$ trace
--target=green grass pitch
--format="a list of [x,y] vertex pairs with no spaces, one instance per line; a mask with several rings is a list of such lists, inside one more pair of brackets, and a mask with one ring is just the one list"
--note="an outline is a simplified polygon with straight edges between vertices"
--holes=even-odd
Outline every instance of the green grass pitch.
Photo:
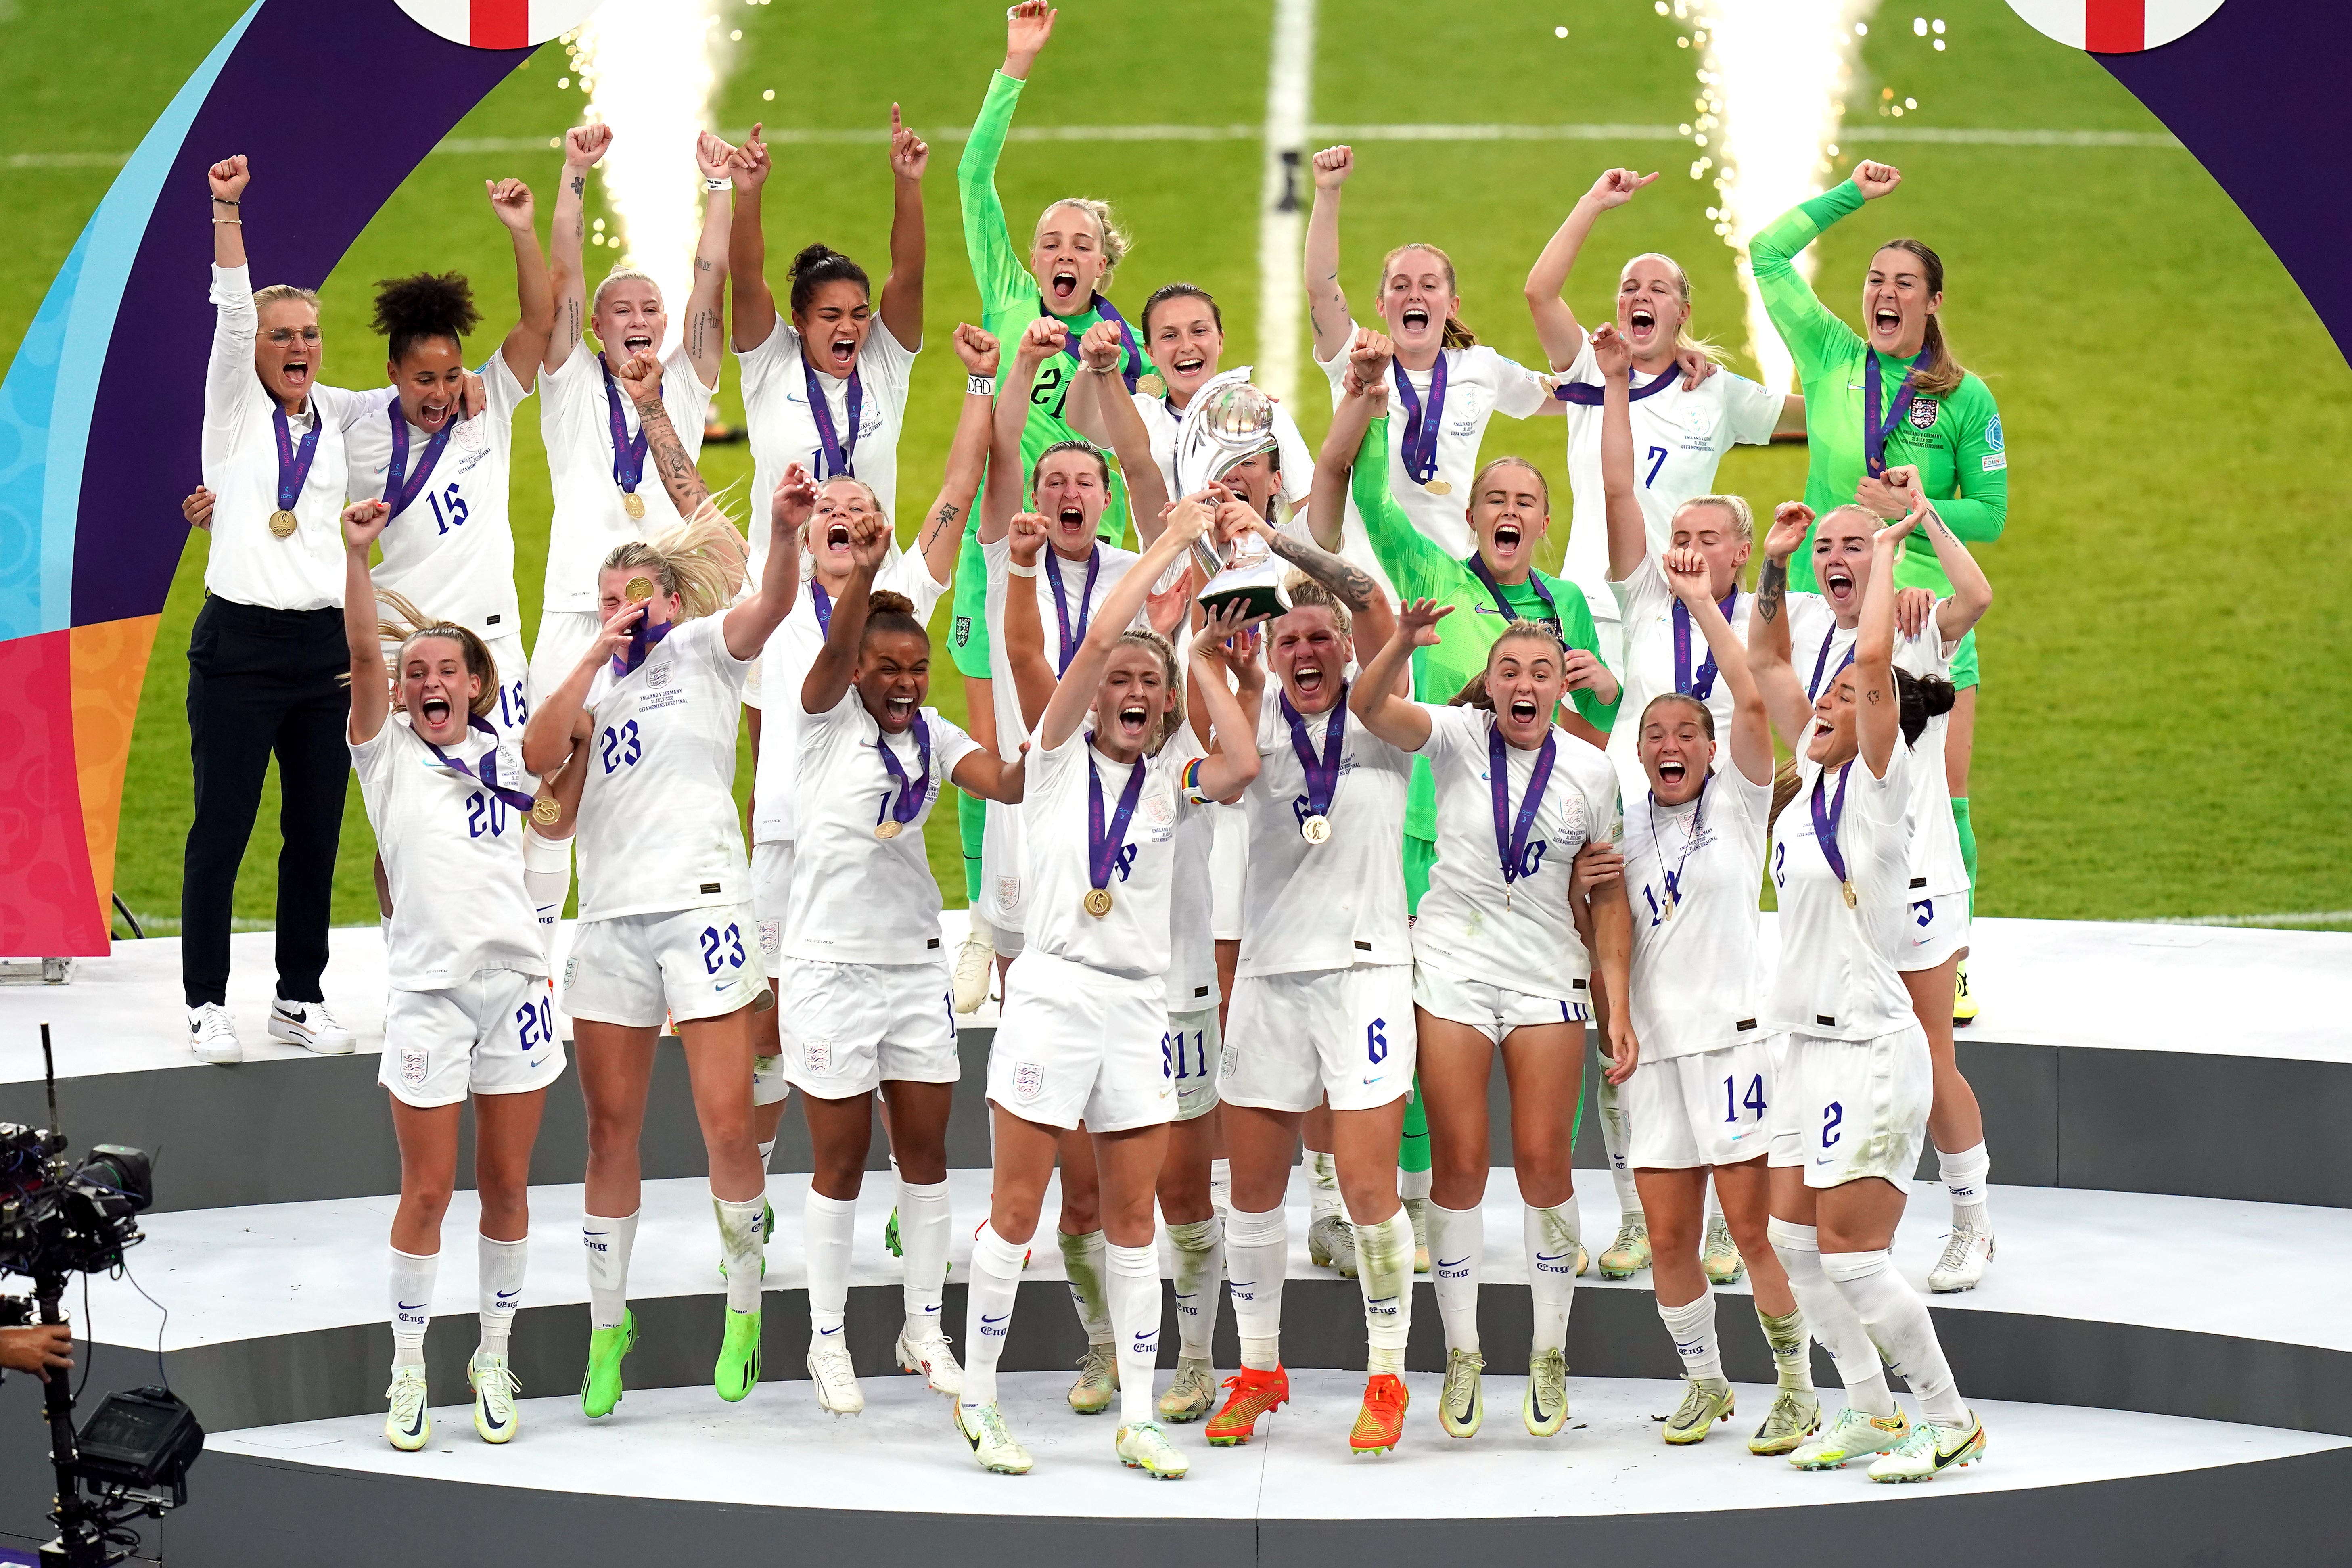
[[[1982,552],[2000,601],[1979,634],[1986,680],[1972,791],[1983,853],[1979,910],[2005,915],[2102,919],[2352,910],[2342,738],[2352,727],[2352,563],[2339,456],[2352,448],[2352,373],[2266,245],[2189,154],[2177,149],[1896,142],[1875,138],[1883,88],[1918,100],[1904,128],[2160,130],[2095,62],[2032,35],[2000,0],[1939,0],[1950,47],[1937,54],[1889,6],[1862,50],[1842,151],[1900,163],[1906,186],[1827,241],[1819,281],[1831,305],[1851,313],[1867,247],[1895,231],[1928,237],[1949,264],[1946,320],[1956,349],[2000,398],[2013,464],[2008,534]],[[1379,255],[1406,238],[1434,240],[1456,258],[1467,321],[1515,358],[1538,360],[1518,286],[1541,241],[1600,168],[1624,163],[1667,176],[1598,232],[1570,296],[1590,320],[1604,309],[1621,258],[1665,249],[1693,274],[1700,330],[1736,346],[1745,339],[1731,254],[1712,234],[1687,145],[1656,141],[1366,142],[1348,194],[1345,281],[1364,300]],[[1673,124],[1691,115],[1694,58],[1673,22],[1630,0],[1515,0],[1432,14],[1391,0],[1322,0],[1310,117],[1317,121]],[[54,156],[126,153],[241,8],[223,0],[0,0],[0,52],[17,65],[0,118],[15,241],[0,262],[0,353],[13,349],[113,171]],[[714,117],[719,126],[880,127],[894,99],[917,128],[968,124],[1003,45],[998,5],[784,4],[729,6],[725,26],[742,29]],[[1097,194],[1118,203],[1138,241],[1112,291],[1129,309],[1161,280],[1192,278],[1225,303],[1229,364],[1255,354],[1258,146],[1255,142],[1031,142],[1008,149],[1000,184],[1017,224],[1056,195]],[[1073,0],[1025,98],[1021,124],[1258,123],[1265,114],[1269,4],[1206,0],[1183,7]],[[471,275],[488,319],[469,354],[488,353],[512,310],[507,245],[480,197],[485,176],[520,175],[551,205],[555,153],[435,154],[384,207],[326,285],[327,381],[373,384],[383,359],[366,327],[373,280],[425,267]],[[203,534],[185,546],[145,684],[126,787],[116,885],[152,930],[173,931],[189,803],[184,647],[202,593]],[[944,337],[977,308],[961,249],[951,168],[961,143],[936,143],[928,188],[931,246],[926,335],[900,460],[907,511],[930,495],[961,389]],[[820,237],[883,269],[889,184],[879,145],[785,149],[767,200],[771,258]],[[554,45],[495,91],[453,134],[545,141],[581,115]],[[536,412],[518,419],[513,514],[526,625],[535,631],[549,500]],[[1739,448],[1720,478],[1763,510],[1801,489],[1801,450]],[[336,921],[373,919],[369,833],[353,785],[338,871]],[[255,157],[248,241],[267,275],[270,232],[300,196],[272,181],[268,148],[220,148]],[[268,799],[238,886],[239,920],[269,922],[278,845]],[[1486,448],[1533,456],[1565,499],[1558,426],[1494,423]],[[929,846],[950,905],[961,901],[952,811],[936,813]],[[715,484],[748,479],[748,450],[736,445],[706,455]],[[398,113],[396,83],[352,83],[354,109]],[[1295,409],[1312,439],[1328,416],[1309,367]],[[138,37],[98,73],[82,68],[97,37]],[[933,701],[960,718],[961,689],[942,656]],[[740,422],[731,362],[720,409]]]

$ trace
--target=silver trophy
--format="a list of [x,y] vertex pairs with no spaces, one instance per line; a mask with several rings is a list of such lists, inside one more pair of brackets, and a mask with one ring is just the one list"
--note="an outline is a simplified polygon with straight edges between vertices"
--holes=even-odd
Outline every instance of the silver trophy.
[[[1234,371],[1213,379],[1195,396],[1184,416],[1174,444],[1180,489],[1188,494],[1221,479],[1249,457],[1276,448],[1275,404],[1268,395],[1248,383],[1245,371]],[[1220,544],[1208,534],[1192,542],[1193,557],[1207,582],[1197,599],[1213,616],[1235,599],[1245,600],[1253,616],[1278,616],[1289,607],[1279,584],[1285,573],[1262,537],[1251,531]]]

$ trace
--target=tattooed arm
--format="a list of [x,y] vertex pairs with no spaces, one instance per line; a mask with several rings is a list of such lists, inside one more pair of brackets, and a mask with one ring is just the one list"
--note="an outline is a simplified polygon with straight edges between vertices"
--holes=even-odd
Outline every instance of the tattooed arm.
[[584,196],[586,173],[601,160],[612,141],[611,128],[599,124],[573,127],[566,132],[564,161],[552,214],[549,270],[554,302],[554,321],[541,365],[548,371],[559,371],[583,339],[586,324],[586,296],[583,251],[585,232]]
[[[1351,641],[1356,647],[1373,648],[1385,646],[1393,636],[1394,610],[1372,577],[1354,563],[1311,542],[1262,524],[1258,530],[1274,553],[1331,590],[1349,612]],[[1403,677],[1407,683],[1402,694],[1410,695],[1410,670]]]
[[[725,345],[722,310],[730,245],[731,206],[728,189],[706,190],[704,219],[694,258],[694,279],[687,301],[682,339],[699,383],[709,390],[718,386]],[[735,149],[717,136],[704,132],[698,138],[695,158],[705,183],[728,180],[736,169]]]
[[[994,402],[989,395],[967,391],[939,491],[922,525],[916,545],[936,584],[950,584],[964,532],[963,523],[980,489],[989,453]],[[952,337],[953,345],[970,377],[994,378],[1001,356],[996,338],[977,327],[960,323]]]
[[1801,543],[1814,519],[1811,508],[1791,500],[1776,508],[1773,524],[1764,542],[1755,603],[1748,629],[1748,661],[1770,721],[1791,749],[1799,745],[1810,717],[1811,705],[1792,667],[1787,599],[1790,556]]
[[647,454],[681,520],[694,518],[709,500],[709,489],[686,452],[661,398],[662,367],[651,350],[641,350],[617,374],[635,405],[647,447]]

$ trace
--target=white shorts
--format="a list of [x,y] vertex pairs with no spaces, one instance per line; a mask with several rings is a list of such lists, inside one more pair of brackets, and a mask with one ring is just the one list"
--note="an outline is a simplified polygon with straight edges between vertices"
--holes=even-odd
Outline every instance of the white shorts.
[[[520,744],[531,703],[527,675],[528,662],[519,628],[499,637],[483,639],[492,657],[498,678],[496,699],[486,718],[502,740]],[[521,787],[535,788],[535,780],[527,779]]]
[[1217,1107],[1221,1095],[1221,1069],[1223,1049],[1217,1009],[1213,1006],[1201,1011],[1168,1015],[1161,1049],[1176,1092],[1175,1121],[1194,1120]]
[[1932,1069],[1925,1031],[1915,1022],[1894,1033],[1864,1043],[1792,1034],[1779,1091],[1790,1102],[1804,1140],[1806,1185],[1824,1189],[1871,1177],[1883,1178],[1907,1191],[1921,1156],[1933,1095]]
[[1125,980],[1037,950],[1024,952],[1006,972],[1004,1001],[990,1053],[987,1099],[1026,1121],[1069,1130],[1084,1121],[1092,1131],[1107,1132],[1169,1122],[1177,1115],[1172,1071],[1160,1050],[1168,1026],[1162,980]]
[[1633,1076],[1618,1089],[1625,1127],[1627,1163],[1636,1168],[1677,1169],[1740,1163],[1766,1156],[1772,1131],[1769,1108],[1777,1093],[1768,1037],[1759,1037],[1717,1049],[1658,1060],[1641,1058]]
[[1245,808],[1218,803],[1209,808],[1213,835],[1210,867],[1212,896],[1212,939],[1237,942],[1243,937],[1244,919],[1243,897],[1247,866],[1249,830]]
[[390,990],[387,1003],[379,1082],[404,1104],[428,1109],[461,1102],[471,1094],[509,1094],[542,1089],[562,1074],[566,1055],[556,1033],[551,987],[546,976],[489,969],[455,986],[436,990]]
[[763,1010],[773,1005],[750,905],[712,906],[577,922],[564,975],[564,1010],[575,1019],[640,1027],[721,1017],[748,1005]]
[[593,612],[563,612],[543,611],[528,664],[526,700],[534,708],[575,669],[586,650],[601,631],[602,618]]
[[1768,1165],[1773,1167],[1803,1167],[1806,1163],[1804,1127],[1790,1092],[1791,1081],[1789,1076],[1790,1035],[1784,1033],[1770,1035],[1765,1041],[1769,1069],[1768,1079],[1769,1108],[1767,1117],[1769,1144]]
[[1587,982],[1574,982],[1580,996],[1573,1001],[1529,994],[1487,982],[1464,979],[1421,961],[1413,965],[1412,1002],[1436,1017],[1479,1029],[1498,1046],[1510,1032],[1521,1026],[1586,1023],[1591,1015],[1581,994]]
[[795,847],[793,840],[767,840],[754,843],[751,863],[752,904],[762,958],[771,977],[781,977],[784,966],[780,963],[783,927],[788,907]]
[[953,1084],[960,1077],[950,973],[944,959],[930,963],[884,965],[795,959],[790,963],[778,1005],[782,1075],[791,1084],[816,1099],[839,1100],[872,1091],[886,1080]]
[[1963,891],[1926,895],[1909,900],[1911,943],[1908,951],[1896,958],[1898,972],[1912,973],[1934,969],[1956,956],[1964,956],[1968,951],[1970,921],[1969,892]]
[[995,952],[1003,955],[1021,952],[1026,910],[1024,863],[1022,812],[1016,806],[986,810],[983,827],[981,894],[973,908],[996,933]]
[[1233,1103],[1287,1112],[1311,1111],[1327,1099],[1333,1110],[1370,1110],[1397,1100],[1412,1088],[1417,1056],[1412,965],[1364,963],[1346,968],[1237,978],[1229,1015],[1230,1032],[1224,1053],[1222,1094]]

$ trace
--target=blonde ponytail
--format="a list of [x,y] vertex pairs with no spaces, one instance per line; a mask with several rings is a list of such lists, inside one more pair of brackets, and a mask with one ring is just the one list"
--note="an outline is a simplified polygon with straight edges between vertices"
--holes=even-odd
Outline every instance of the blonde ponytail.
[[726,607],[740,591],[748,575],[748,552],[743,536],[715,500],[707,499],[692,516],[642,541],[616,546],[602,563],[604,570],[650,569],[662,593],[680,598],[680,621],[705,616]]
[[[495,661],[483,639],[469,627],[425,616],[412,602],[394,591],[378,590],[380,639],[394,646],[389,678],[395,706],[406,654],[412,645],[422,640],[444,638],[458,643],[467,672],[479,679],[479,689],[470,702],[470,713],[484,718],[497,706],[500,683]],[[348,685],[350,678],[347,672],[340,679]],[[389,608],[389,619],[380,612]]]

